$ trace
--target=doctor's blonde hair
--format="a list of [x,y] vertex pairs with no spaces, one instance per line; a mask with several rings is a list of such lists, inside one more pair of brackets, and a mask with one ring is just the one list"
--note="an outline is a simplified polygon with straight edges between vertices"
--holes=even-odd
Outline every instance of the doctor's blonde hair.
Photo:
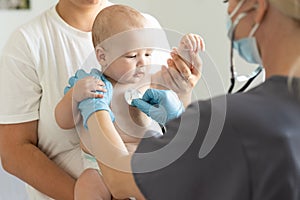
[[289,17],[295,19],[295,20],[300,22],[300,0],[268,0],[271,4],[275,6],[276,8]]
[[[294,19],[295,20],[300,22],[300,0],[267,0],[269,3],[276,7],[276,8],[287,16]],[[237,1],[241,1],[243,0],[239,0]]]

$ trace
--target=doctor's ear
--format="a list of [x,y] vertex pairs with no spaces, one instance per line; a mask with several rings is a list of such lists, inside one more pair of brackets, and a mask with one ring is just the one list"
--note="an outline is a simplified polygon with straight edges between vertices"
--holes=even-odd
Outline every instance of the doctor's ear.
[[255,23],[259,23],[258,24],[262,22],[263,19],[265,14],[266,14],[266,11],[269,5],[268,4],[267,0],[256,0],[257,2],[257,7],[255,19]]
[[107,64],[106,54],[105,50],[101,47],[100,46],[96,46],[95,50],[97,59],[98,61],[101,66],[106,66]]

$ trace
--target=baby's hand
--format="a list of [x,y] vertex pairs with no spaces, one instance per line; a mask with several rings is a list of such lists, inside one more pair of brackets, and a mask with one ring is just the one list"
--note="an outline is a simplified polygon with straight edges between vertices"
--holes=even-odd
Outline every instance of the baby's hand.
[[85,99],[90,98],[102,98],[103,96],[103,94],[98,92],[106,92],[106,89],[102,86],[105,86],[104,82],[101,80],[92,76],[88,76],[84,78],[77,81],[74,86],[73,89],[73,100],[78,103]]
[[179,50],[189,51],[197,53],[201,50],[201,51],[205,51],[205,45],[203,40],[199,35],[190,33],[183,36],[180,42],[178,49]]
[[199,35],[190,33],[183,36],[180,42],[178,49],[174,49],[175,53],[179,54],[188,64],[189,65],[194,66],[195,64],[195,54],[196,56],[199,52],[200,51],[205,51],[205,46],[204,41]]

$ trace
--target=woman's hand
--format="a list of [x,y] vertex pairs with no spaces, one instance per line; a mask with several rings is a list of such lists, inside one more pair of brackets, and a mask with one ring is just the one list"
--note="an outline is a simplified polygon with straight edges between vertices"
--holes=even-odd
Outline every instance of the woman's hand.
[[178,49],[174,48],[171,54],[171,59],[168,59],[168,68],[164,67],[162,69],[162,76],[166,86],[170,89],[176,92],[179,96],[189,94],[195,86],[201,77],[202,61],[199,55],[199,51],[204,51],[205,47],[203,39],[199,36],[194,34],[187,34],[182,38]]

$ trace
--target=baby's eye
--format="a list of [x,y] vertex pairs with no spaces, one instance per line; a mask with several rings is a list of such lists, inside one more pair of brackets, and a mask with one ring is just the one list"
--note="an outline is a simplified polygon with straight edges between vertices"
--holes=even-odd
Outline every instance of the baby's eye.
[[145,53],[145,56],[148,57],[152,56],[152,52],[150,53]]
[[136,58],[136,55],[126,55],[128,56],[124,56],[127,58]]

